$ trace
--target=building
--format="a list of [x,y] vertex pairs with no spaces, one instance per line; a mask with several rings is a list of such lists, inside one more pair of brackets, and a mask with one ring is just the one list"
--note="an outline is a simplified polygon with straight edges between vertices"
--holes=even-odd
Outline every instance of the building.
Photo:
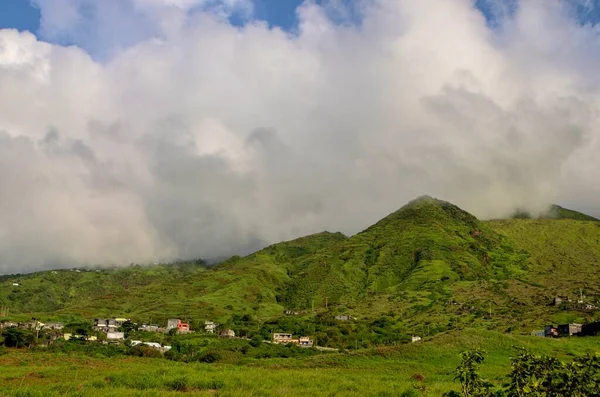
[[103,332],[108,332],[109,330],[108,323],[109,325],[109,320],[101,318],[94,320],[94,325],[93,329],[96,331]]
[[84,339],[87,341],[97,341],[98,338],[95,336],[89,336],[85,337],[81,335],[73,335],[70,333],[64,333],[63,335],[63,339],[67,341],[73,338],[80,339]]
[[214,333],[216,330],[218,326],[219,325],[211,321],[205,321],[204,327],[206,332],[210,333]]
[[293,343],[293,341],[292,334],[284,333],[274,333],[273,336],[273,342],[277,344],[284,344]]
[[558,335],[561,336],[572,336],[581,333],[582,329],[582,324],[562,324],[557,327]]
[[418,336],[412,336],[411,341],[414,342],[412,343],[417,342],[422,340],[422,338]]
[[348,321],[355,320],[355,318],[349,315],[339,315],[334,317],[336,318],[334,319],[341,321]]
[[297,345],[301,347],[312,347],[314,343],[310,338],[305,336],[297,338],[293,338],[293,335],[288,333],[273,333],[273,342],[276,344],[293,344]]
[[178,325],[181,320],[179,319],[168,319],[167,324],[167,330],[170,330],[178,327]]
[[582,336],[592,336],[600,334],[600,322],[592,322],[594,323],[584,324],[582,325],[582,329],[579,335]]
[[235,333],[233,330],[229,329],[225,329],[221,331],[220,334],[221,337],[226,337],[233,338],[235,337]]
[[178,334],[179,333],[185,333],[190,332],[190,329],[189,324],[183,322],[179,319],[169,319],[167,323],[167,331],[169,331],[172,329],[177,329]]
[[545,327],[544,332],[545,337],[559,337],[557,328],[551,325]]
[[159,332],[160,326],[155,324],[150,325],[144,324],[142,324],[138,329],[138,331],[153,332]]
[[50,322],[43,325],[42,329],[47,330],[61,330],[65,327],[64,326],[62,323],[58,322]]
[[306,347],[308,348],[313,347],[313,341],[308,337],[300,337],[298,340],[298,346],[302,347]]
[[543,330],[535,330],[531,332],[531,336],[541,337],[545,337],[545,331]]
[[107,334],[107,340],[124,340],[125,338],[124,332],[113,332],[109,331]]

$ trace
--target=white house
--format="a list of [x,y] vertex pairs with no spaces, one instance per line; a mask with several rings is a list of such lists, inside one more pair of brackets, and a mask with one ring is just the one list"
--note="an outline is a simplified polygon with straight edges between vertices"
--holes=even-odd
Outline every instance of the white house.
[[421,341],[422,339],[421,337],[417,336],[412,336],[412,340],[413,344],[415,342]]
[[216,330],[218,326],[219,325],[211,321],[206,321],[205,324],[205,331],[209,333],[214,333]]
[[125,338],[124,332],[110,332],[110,330],[107,334],[107,340],[124,340]]

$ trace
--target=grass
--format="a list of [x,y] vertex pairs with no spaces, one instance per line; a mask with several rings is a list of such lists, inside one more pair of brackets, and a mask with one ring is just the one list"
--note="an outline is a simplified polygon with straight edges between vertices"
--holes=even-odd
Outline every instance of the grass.
[[458,386],[453,380],[453,372],[459,361],[459,352],[476,347],[487,350],[487,357],[481,372],[483,376],[497,385],[504,383],[509,369],[509,360],[515,346],[523,346],[539,354],[553,355],[566,361],[576,355],[600,351],[600,338],[568,338],[555,340],[522,336],[512,336],[490,331],[469,330],[444,334],[420,343],[373,349],[365,349],[350,353],[326,354],[302,358],[251,360],[236,364],[210,364],[173,362],[162,359],[125,357],[105,358],[94,358],[78,354],[70,354],[18,351],[12,350],[0,357],[0,394],[10,396],[164,396],[190,395],[207,396],[345,396],[350,395],[373,396],[396,396],[407,390],[414,389],[423,390],[423,396],[437,396]]

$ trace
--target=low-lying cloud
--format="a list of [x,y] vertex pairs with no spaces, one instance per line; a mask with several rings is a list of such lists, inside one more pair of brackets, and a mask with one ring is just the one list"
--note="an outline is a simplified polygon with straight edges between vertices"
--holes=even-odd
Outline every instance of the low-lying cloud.
[[[35,0],[43,14],[41,38],[68,37],[76,46],[51,45],[28,33],[0,30],[0,273],[31,271],[51,267],[144,263],[175,258],[216,257],[248,252],[265,244],[324,230],[357,232],[420,194],[428,194],[454,202],[481,217],[503,217],[517,208],[540,212],[551,202],[571,204],[600,216],[599,104],[600,31],[594,26],[579,24],[564,1],[533,0],[520,3],[515,12],[503,14],[502,23],[492,29],[471,0],[377,0],[361,2],[346,21],[341,3],[319,6],[307,1],[299,10],[299,29],[294,35],[252,19],[251,2],[161,1],[122,0],[120,9],[133,13],[127,26],[112,20],[114,1],[98,2],[94,12],[83,13],[87,0],[63,0],[59,3]],[[227,17],[236,12],[250,20],[242,27],[232,25]]]

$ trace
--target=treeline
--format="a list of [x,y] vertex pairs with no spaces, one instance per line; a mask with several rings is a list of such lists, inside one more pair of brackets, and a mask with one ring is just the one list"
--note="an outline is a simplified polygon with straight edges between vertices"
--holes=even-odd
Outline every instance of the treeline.
[[570,362],[563,362],[554,357],[535,355],[521,348],[516,356],[511,359],[511,371],[509,375],[510,382],[503,388],[495,388],[492,384],[481,377],[479,373],[479,367],[484,361],[484,352],[480,350],[465,351],[461,355],[461,364],[457,367],[455,380],[459,381],[461,385],[461,390],[448,392],[443,396],[450,397],[590,397],[600,396],[600,356],[589,354],[580,357],[576,357]]

